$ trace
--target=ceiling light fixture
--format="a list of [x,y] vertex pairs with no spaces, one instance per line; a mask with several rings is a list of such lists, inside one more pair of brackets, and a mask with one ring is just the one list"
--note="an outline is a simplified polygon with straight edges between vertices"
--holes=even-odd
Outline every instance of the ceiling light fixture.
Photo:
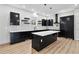
[[44,4],[45,7],[47,4]]

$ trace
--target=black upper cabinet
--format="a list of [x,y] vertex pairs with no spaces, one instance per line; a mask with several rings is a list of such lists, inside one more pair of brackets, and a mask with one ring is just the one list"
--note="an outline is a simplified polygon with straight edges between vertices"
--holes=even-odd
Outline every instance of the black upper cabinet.
[[53,26],[53,19],[51,19],[49,23],[50,25],[48,26]]
[[42,19],[42,26],[53,26],[53,19],[49,19],[49,20]]
[[44,22],[45,24],[45,19],[42,19],[42,26],[46,26],[45,25]]
[[42,20],[42,26],[47,26],[47,20],[43,19]]
[[53,26],[53,19],[49,19],[48,21],[47,19],[47,25],[49,26]]
[[20,14],[19,13],[11,12],[10,13],[10,25],[19,25],[20,23]]

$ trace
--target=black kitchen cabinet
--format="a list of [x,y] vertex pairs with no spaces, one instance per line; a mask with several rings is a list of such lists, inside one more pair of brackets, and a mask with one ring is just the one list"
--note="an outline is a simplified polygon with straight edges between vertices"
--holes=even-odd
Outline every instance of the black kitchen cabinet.
[[20,34],[18,33],[10,33],[10,37],[11,41],[10,39],[11,43],[10,41],[11,44],[17,43],[23,40],[20,39]]
[[62,36],[67,38],[71,38],[74,39],[74,15],[69,15],[71,16],[60,17],[61,21],[60,19],[60,34],[59,32],[60,36]]
[[51,19],[50,22],[50,26],[53,26],[53,19]]
[[43,19],[42,20],[42,26],[47,26],[47,20]]
[[53,26],[53,19],[49,19],[48,21],[47,19],[47,26]]
[[10,25],[19,25],[20,23],[20,14],[19,13],[11,12],[10,13]]
[[10,43],[13,44],[21,42],[26,40],[27,38],[28,40],[28,33],[26,32],[13,32],[15,33],[10,33],[10,41],[11,39]]
[[56,41],[57,39],[57,34],[50,34],[52,35],[43,36],[33,35],[32,44],[32,48],[37,49],[35,50],[39,51],[47,46],[52,43]]
[[42,19],[42,26],[53,26],[53,19],[45,20],[47,19]]

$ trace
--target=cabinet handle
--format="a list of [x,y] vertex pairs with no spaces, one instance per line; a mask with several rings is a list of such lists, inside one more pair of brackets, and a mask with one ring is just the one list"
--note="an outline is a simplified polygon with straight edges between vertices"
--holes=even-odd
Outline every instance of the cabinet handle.
[[41,42],[43,42],[43,39],[41,39]]

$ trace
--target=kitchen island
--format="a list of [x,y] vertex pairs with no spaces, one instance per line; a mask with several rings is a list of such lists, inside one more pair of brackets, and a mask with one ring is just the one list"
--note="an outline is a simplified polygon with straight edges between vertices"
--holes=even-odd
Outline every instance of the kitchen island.
[[31,33],[33,34],[32,44],[32,48],[33,48],[38,51],[39,51],[47,46],[52,43],[56,41],[57,39],[57,35],[59,31],[42,31],[40,32],[35,32]]

